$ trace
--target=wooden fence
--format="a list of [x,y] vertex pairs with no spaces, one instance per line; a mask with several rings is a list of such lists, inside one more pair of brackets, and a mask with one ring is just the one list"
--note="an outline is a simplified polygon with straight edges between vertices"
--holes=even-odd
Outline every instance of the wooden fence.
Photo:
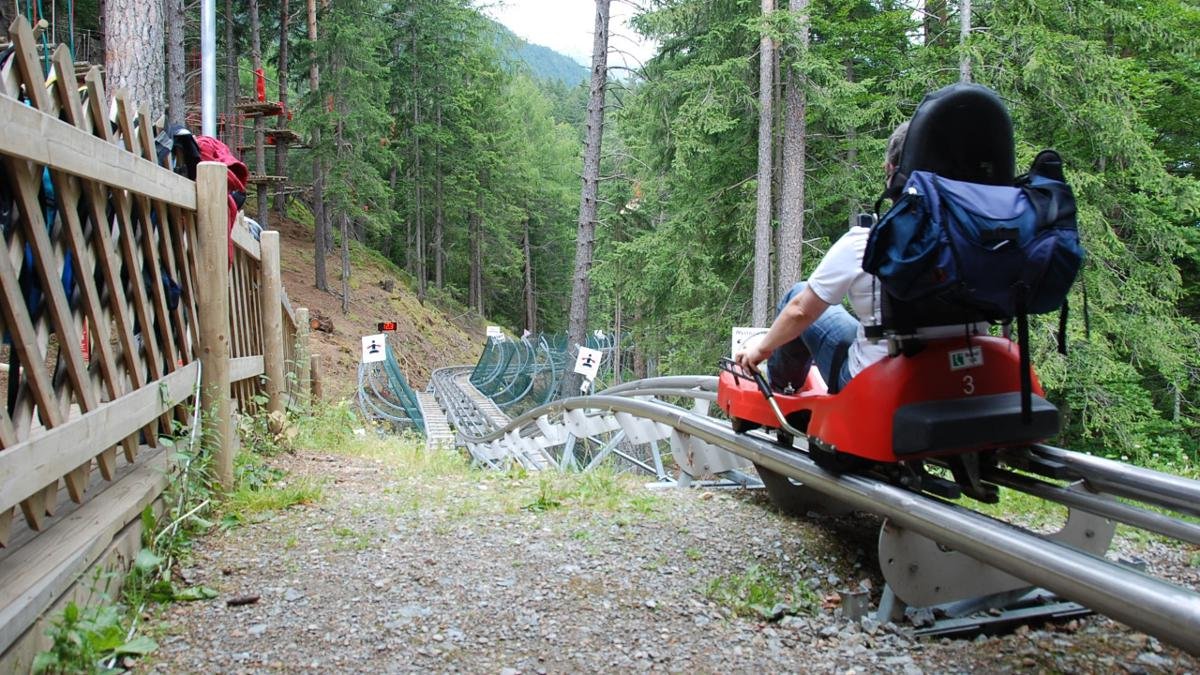
[[282,414],[286,396],[308,399],[307,322],[304,309],[292,310],[280,284],[278,232],[264,232],[259,242],[241,225],[227,229],[225,166],[202,162],[194,182],[158,164],[147,109],[137,110],[118,92],[111,107],[96,68],[79,83],[66,48],[54,52],[54,69],[65,76],[44,78],[28,22],[19,17],[10,29],[15,52],[0,68],[0,271],[0,389],[7,397],[0,409],[0,670],[28,669],[33,654],[45,645],[44,620],[72,598],[85,597],[92,591],[83,575],[92,568],[126,569],[140,546],[140,515],[164,490],[171,462],[160,438],[188,425],[196,394],[216,437],[215,468],[222,485],[232,485],[232,405],[246,414]]

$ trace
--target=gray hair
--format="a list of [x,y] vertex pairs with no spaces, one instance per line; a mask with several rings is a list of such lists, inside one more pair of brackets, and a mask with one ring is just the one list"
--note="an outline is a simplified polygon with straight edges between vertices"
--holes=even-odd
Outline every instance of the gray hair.
[[900,163],[901,154],[909,126],[909,122],[905,121],[894,130],[888,140],[886,152],[886,162],[893,167],[898,167]]

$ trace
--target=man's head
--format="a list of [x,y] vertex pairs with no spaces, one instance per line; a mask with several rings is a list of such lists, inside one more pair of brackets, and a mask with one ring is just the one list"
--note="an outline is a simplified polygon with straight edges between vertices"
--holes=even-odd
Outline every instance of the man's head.
[[902,151],[909,126],[909,122],[905,121],[894,130],[889,138],[887,145],[884,166],[886,177],[885,182],[890,183],[891,178],[899,166]]

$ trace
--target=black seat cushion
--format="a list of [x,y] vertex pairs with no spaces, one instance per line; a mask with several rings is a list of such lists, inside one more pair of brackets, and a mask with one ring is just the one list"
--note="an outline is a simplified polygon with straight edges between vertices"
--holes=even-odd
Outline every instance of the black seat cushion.
[[1012,392],[950,400],[929,401],[901,406],[893,415],[893,450],[899,457],[938,453],[959,449],[1038,442],[1054,436],[1060,431],[1061,423],[1058,408],[1038,395],[1032,395],[1032,415],[1030,424],[1022,424],[1020,392]]

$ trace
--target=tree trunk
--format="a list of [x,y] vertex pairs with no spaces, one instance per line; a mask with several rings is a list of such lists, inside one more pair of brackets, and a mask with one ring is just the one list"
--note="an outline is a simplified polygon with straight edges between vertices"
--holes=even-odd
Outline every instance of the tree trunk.
[[[782,59],[781,54],[782,46],[776,43],[772,61],[772,187],[772,213],[777,218],[781,218],[783,194],[782,186],[783,166],[784,118],[786,111],[783,101],[784,91],[784,80],[781,76]],[[774,307],[777,299],[784,291],[776,286],[781,262],[779,258],[783,233],[778,223],[772,222],[771,262],[770,283],[768,298],[768,307]]]
[[621,384],[623,380],[622,365],[622,310],[621,291],[619,288],[615,295],[614,324],[613,366],[614,378],[614,384]]
[[136,105],[146,104],[149,108],[151,121],[155,119],[163,112],[165,105],[164,79],[165,69],[163,0],[107,0],[104,4],[105,46],[105,85],[110,97],[123,88],[128,94],[129,101]]
[[[752,310],[752,323],[756,326],[766,326],[769,320],[769,297],[771,272],[770,257],[772,226],[772,104],[774,41],[765,30],[760,40],[759,99],[758,160],[754,266],[754,280]],[[761,0],[762,13],[765,18],[774,12],[774,0]]]
[[[788,49],[789,58],[786,65],[786,116],[784,122],[784,133],[780,220],[780,241],[778,251],[779,262],[777,287],[781,298],[801,277],[802,245],[804,230],[806,127],[806,84],[795,66],[796,58],[807,53],[809,38],[807,18],[802,16],[802,23],[793,38],[798,45],[791,45]],[[808,0],[789,0],[790,12],[801,15],[807,12]]]
[[434,279],[435,287],[439,289],[443,288],[444,266],[444,229],[443,180],[440,151],[441,146],[442,111],[440,97],[435,106],[436,124],[436,138],[434,168],[435,174],[435,190],[433,250],[434,260]]
[[[632,377],[635,379],[643,379],[647,376],[646,357],[645,353],[642,347],[635,343],[632,356]],[[636,307],[632,317],[632,324],[636,326],[641,325],[642,313],[640,307]]]
[[167,40],[166,44],[168,73],[167,80],[167,118],[169,122],[186,125],[186,106],[185,91],[186,69],[184,45],[184,37],[186,17],[184,7],[184,0],[165,0]]
[[[277,122],[277,128],[285,130],[288,126],[288,113],[287,109],[289,72],[288,68],[289,30],[289,0],[280,0],[280,38],[278,62],[279,100],[283,107],[285,113],[280,116]],[[277,138],[275,154],[275,170],[277,175],[286,176],[287,156],[288,147],[287,143],[281,143]],[[274,209],[281,218],[286,216],[286,195],[281,189],[275,193]]]
[[238,117],[237,104],[240,85],[239,80],[237,59],[238,51],[235,38],[234,5],[233,0],[225,0],[225,62],[225,109],[223,135],[226,144],[237,157],[242,157],[237,147],[240,141],[237,137],[240,132],[235,123]]
[[[856,145],[857,129],[851,126],[847,133],[847,142],[848,148],[846,158],[846,163],[849,169],[853,171],[857,169],[858,157],[858,151]],[[844,63],[845,76],[846,82],[851,83],[856,82],[856,76],[852,59],[847,58]],[[860,208],[860,202],[854,196],[848,196],[847,202],[851,205],[850,210]]]
[[523,221],[524,286],[525,304],[525,329],[532,334],[537,332],[537,310],[535,296],[529,227],[529,218],[527,215]]
[[484,296],[482,280],[482,228],[483,194],[487,179],[486,173],[481,173],[474,207],[469,214],[470,251],[469,274],[469,306],[477,311],[482,318],[484,312]]
[[411,48],[413,52],[411,77],[413,96],[412,116],[414,137],[413,152],[414,182],[413,182],[415,249],[415,271],[418,299],[423,302],[426,296],[427,284],[427,276],[425,232],[422,209],[421,162],[420,135],[418,131],[421,122],[419,88],[420,75],[418,64],[419,60],[416,56],[417,42],[416,27],[414,23],[411,32],[412,39]]
[[[590,291],[590,270],[592,263],[597,213],[597,204],[607,71],[607,59],[610,0],[596,0],[596,8],[589,101],[587,113],[583,175],[568,330],[568,361],[571,362],[570,351],[576,345],[586,345],[586,337]],[[580,377],[569,368],[565,372],[559,396],[573,396],[579,391]]]
[[[261,39],[261,26],[258,0],[248,0],[248,10],[250,19],[251,41],[251,58],[255,79],[255,98],[257,98],[257,79],[262,70]],[[254,117],[254,144],[255,172],[260,175],[267,175],[265,143],[265,120],[263,116],[259,115]],[[255,218],[264,228],[268,224],[267,182],[259,182],[256,186],[256,211]]]
[[968,42],[971,29],[971,20],[972,4],[971,0],[960,0],[959,15],[960,13],[960,82],[969,83],[972,81],[971,63],[968,50]]
[[[414,221],[411,211],[411,204],[408,205],[409,217],[404,219],[405,226],[404,239],[403,243],[405,267],[406,272],[415,279],[416,277],[414,242]],[[416,180],[411,161],[406,170],[406,176],[408,180],[408,186],[413,186]]]
[[943,46],[947,45],[947,37],[945,33],[945,27],[948,17],[948,0],[925,0],[923,23],[924,38],[925,46],[932,46],[936,45]]
[[[326,251],[327,224],[324,205],[324,166],[320,159],[314,155],[313,162],[313,184],[312,188],[314,225],[314,284],[317,289],[324,291],[328,290],[326,267]],[[316,7],[314,0],[307,0],[307,27],[309,40],[314,42],[317,38]],[[310,67],[310,88],[315,97],[320,87],[319,68],[314,59]],[[315,127],[312,132],[312,147],[319,147],[321,140],[320,127]]]
[[341,224],[341,262],[342,270],[341,274],[342,286],[342,303],[341,303],[343,314],[348,314],[350,299],[350,258],[349,254],[350,228],[350,220],[348,214],[344,211],[340,214]]

